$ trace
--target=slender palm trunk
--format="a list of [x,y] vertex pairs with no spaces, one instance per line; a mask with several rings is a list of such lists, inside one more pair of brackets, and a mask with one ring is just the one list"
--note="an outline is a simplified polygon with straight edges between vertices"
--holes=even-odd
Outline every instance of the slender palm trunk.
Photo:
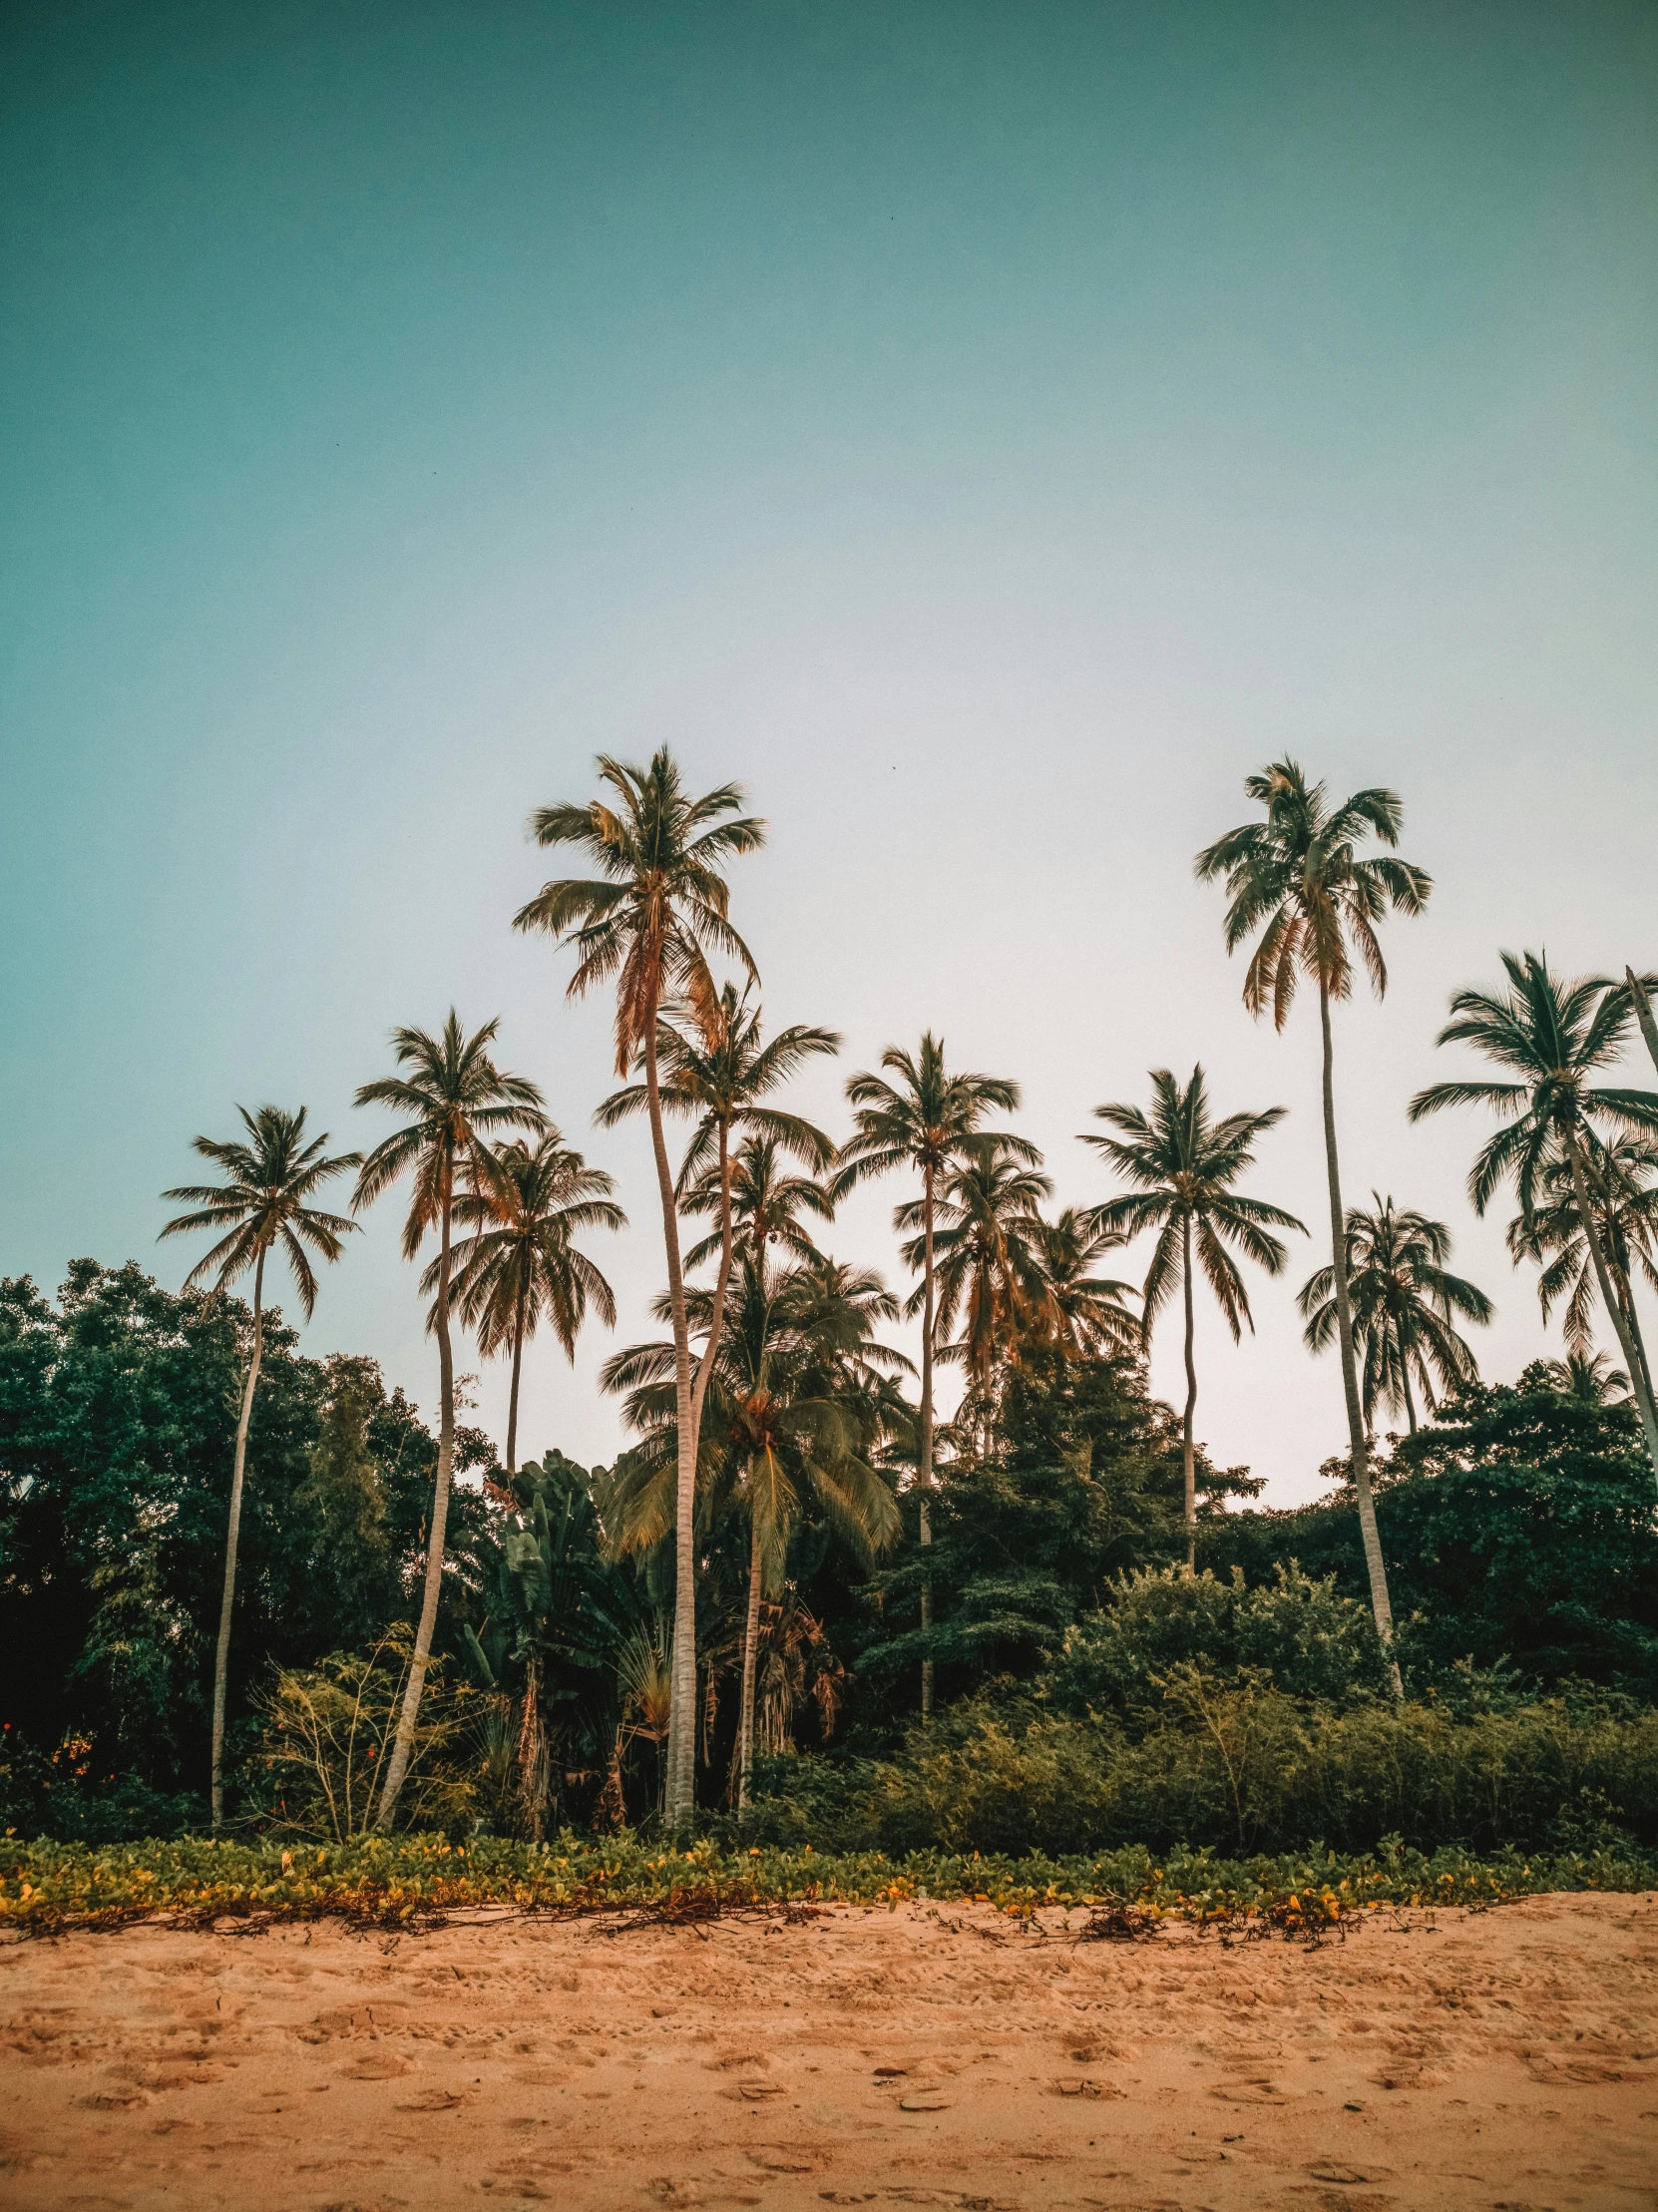
[[1183,1214],[1184,1356],[1187,1387],[1182,1433],[1184,1520],[1187,1538],[1187,1572],[1195,1572],[1195,1467],[1194,1422],[1197,1387],[1194,1352],[1194,1297],[1192,1277],[1192,1220],[1189,1208]]
[[1389,1659],[1394,1693],[1403,1697],[1403,1685],[1393,1647],[1393,1617],[1371,1487],[1368,1448],[1360,1400],[1346,1256],[1345,1216],[1341,1198],[1333,1088],[1333,1045],[1328,984],[1320,977],[1323,1114],[1331,1217],[1333,1265],[1344,1389],[1350,1434],[1351,1460],[1375,1622]]
[[676,1461],[675,1570],[673,1635],[670,1668],[670,1704],[664,1818],[668,1831],[677,1834],[687,1826],[694,1810],[696,1693],[694,1510],[697,1439],[684,1290],[677,1225],[677,1208],[663,1130],[656,1053],[655,1009],[652,1005],[645,1028],[645,1066],[648,1114],[662,1210],[675,1359]]
[[722,1118],[719,1124],[720,1212],[721,1253],[713,1300],[710,1327],[695,1379],[692,1402],[692,1424],[699,1440],[702,1411],[722,1332],[726,1298],[734,1254],[731,1196],[732,1163],[729,1146],[729,1124]]
[[1402,1357],[1401,1368],[1402,1389],[1410,1433],[1414,1436],[1418,1431],[1418,1420],[1410,1385],[1409,1364],[1408,1356]]
[[1626,983],[1630,993],[1641,1031],[1656,1069],[1658,1069],[1658,1026],[1646,990],[1632,968],[1626,966]]
[[[919,1478],[919,1543],[924,1548],[931,1547],[930,1497],[933,1475],[934,1420],[933,1405],[933,1360],[936,1293],[934,1239],[934,1168],[930,1161],[924,1169],[924,1336],[922,1352],[921,1435]],[[931,1719],[934,1703],[934,1660],[928,1655],[922,1662],[921,1709],[923,1721]],[[933,1626],[932,1580],[924,1562],[921,1584],[921,1627],[926,1634]]]
[[759,1523],[750,1500],[751,1551],[744,1638],[739,1735],[739,1769],[737,1807],[739,1819],[749,1804],[753,1749],[758,1637],[762,1573],[762,1557]]
[[394,1741],[374,1822],[383,1831],[391,1826],[412,1755],[418,1712],[432,1646],[442,1580],[455,1435],[454,1377],[450,1321],[451,1228],[454,1170],[453,1145],[451,1141],[442,1164],[440,1200],[440,1267],[434,1317],[440,1359],[440,1435],[424,1588],[413,1654]]
[[214,1664],[210,1765],[211,1823],[215,1831],[223,1825],[222,1757],[227,1689],[228,1658],[247,1440],[255,1389],[262,1357],[262,1277],[265,1254],[261,1248],[256,1261],[253,1300],[253,1337],[235,1437],[224,1575]]
[[506,1459],[506,1471],[510,1477],[516,1472],[518,1416],[522,1360],[525,1336],[528,1283],[520,1285],[515,1312]]
[[1612,1282],[1597,1223],[1592,1210],[1580,1136],[1574,1128],[1567,1136],[1574,1194],[1584,1232],[1594,1265],[1602,1301],[1618,1339],[1638,1409],[1649,1460],[1658,1479],[1658,1420],[1644,1370],[1624,1309]]

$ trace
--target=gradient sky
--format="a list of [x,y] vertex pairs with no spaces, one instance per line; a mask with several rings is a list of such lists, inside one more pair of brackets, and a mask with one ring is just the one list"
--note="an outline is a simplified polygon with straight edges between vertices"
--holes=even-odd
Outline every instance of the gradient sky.
[[[1498,1377],[1544,1348],[1533,1290],[1462,1196],[1479,1115],[1406,1126],[1408,1096],[1456,1064],[1431,1043],[1451,987],[1492,976],[1498,947],[1541,946],[1567,972],[1657,961],[1658,676],[1658,12],[1645,4],[237,4],[14,5],[4,14],[0,529],[4,1104],[0,1267],[55,1287],[70,1256],[137,1257],[177,1284],[191,1255],[154,1241],[196,1130],[229,1133],[235,1102],[301,1104],[345,1146],[384,1132],[350,1096],[388,1065],[388,1027],[503,1015],[503,1053],[621,1184],[636,1230],[595,1245],[623,1305],[618,1339],[590,1332],[574,1377],[549,1343],[531,1357],[523,1446],[609,1460],[620,1428],[592,1378],[610,1343],[637,1337],[662,1263],[643,1138],[587,1126],[611,1080],[607,1010],[563,1004],[569,957],[510,933],[510,915],[550,871],[523,835],[532,805],[591,793],[591,756],[674,744],[695,784],[743,778],[773,839],[733,873],[733,914],[760,959],[770,1017],[842,1028],[845,1059],[799,1094],[839,1131],[843,1075],[931,1024],[960,1064],[1017,1076],[1063,1199],[1107,1194],[1076,1133],[1098,1101],[1144,1095],[1148,1067],[1207,1065],[1219,1108],[1289,1105],[1252,1187],[1317,1224],[1324,1208],[1312,1009],[1280,1039],[1248,1021],[1192,851],[1248,814],[1240,777],[1284,748],[1341,788],[1382,780],[1405,795],[1408,852],[1438,879],[1428,918],[1390,927],[1391,994],[1338,1017],[1340,1123],[1350,1201],[1377,1187],[1452,1221],[1457,1260],[1500,1304],[1477,1350]],[[1321,1252],[1255,1293],[1259,1335],[1236,1352],[1211,1314],[1200,1324],[1200,1433],[1286,1503],[1319,1494],[1318,1463],[1346,1442],[1337,1366],[1301,1350],[1292,1292]],[[430,1413],[436,1373],[388,1198],[324,1285],[308,1348],[370,1350]],[[892,1187],[847,1206],[831,1246],[893,1269]],[[504,1376],[483,1375],[479,1416],[503,1434]],[[1175,1324],[1157,1342],[1154,1382],[1179,1389]]]

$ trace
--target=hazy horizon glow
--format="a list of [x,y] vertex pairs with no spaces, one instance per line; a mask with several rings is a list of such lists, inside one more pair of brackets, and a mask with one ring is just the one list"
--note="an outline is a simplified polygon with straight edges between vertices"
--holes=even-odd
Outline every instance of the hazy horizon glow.
[[[1220,1464],[1251,1464],[1279,1504],[1319,1495],[1318,1464],[1345,1444],[1338,1367],[1303,1352],[1293,1292],[1324,1255],[1316,1011],[1300,1005],[1283,1038],[1249,1021],[1192,853],[1248,813],[1242,775],[1285,750],[1340,790],[1383,781],[1406,799],[1405,852],[1437,878],[1427,918],[1389,926],[1390,996],[1341,1010],[1336,1069],[1347,1201],[1388,1192],[1453,1224],[1454,1261],[1500,1308],[1474,1346],[1494,1377],[1557,1345],[1501,1247],[1506,1206],[1475,1222],[1462,1189],[1482,1116],[1406,1125],[1405,1102],[1454,1065],[1431,1043],[1452,987],[1496,977],[1498,948],[1543,947],[1565,973],[1658,963],[1651,885],[1658,563],[1658,16],[1642,5],[844,5],[269,4],[16,7],[4,25],[2,512],[6,1093],[0,1266],[52,1288],[80,1252],[183,1279],[193,1255],[154,1242],[195,1132],[229,1133],[235,1103],[301,1105],[345,1146],[383,1133],[349,1099],[387,1066],[390,1027],[503,1015],[502,1058],[538,1079],[571,1138],[618,1175],[633,1231],[593,1242],[622,1308],[616,1339],[590,1329],[573,1374],[545,1339],[528,1363],[523,1448],[610,1460],[621,1425],[593,1379],[611,1345],[641,1337],[663,1262],[645,1134],[589,1127],[612,1079],[608,1008],[564,1004],[569,959],[509,928],[548,868],[522,831],[532,806],[591,794],[593,754],[675,745],[692,785],[742,779],[773,837],[732,871],[733,913],[760,961],[770,1023],[822,1022],[847,1036],[794,1102],[842,1134],[844,1076],[931,1026],[961,1064],[1018,1077],[1061,1204],[1107,1194],[1076,1137],[1101,1100],[1146,1097],[1148,1068],[1206,1065],[1217,1108],[1288,1105],[1252,1184],[1315,1230],[1238,1349],[1200,1306],[1198,1427]],[[368,1351],[431,1413],[437,1376],[390,1197],[324,1282],[306,1348]],[[827,1241],[898,1276],[892,1185],[858,1195]],[[505,1370],[482,1376],[480,1419],[504,1436]],[[1181,1390],[1174,1325],[1154,1347],[1153,1386]]]

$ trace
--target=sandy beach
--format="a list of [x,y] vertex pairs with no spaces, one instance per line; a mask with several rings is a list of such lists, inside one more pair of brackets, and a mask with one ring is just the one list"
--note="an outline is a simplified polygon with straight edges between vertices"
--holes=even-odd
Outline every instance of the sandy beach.
[[1072,1944],[1023,1933],[985,1908],[834,1909],[805,1922],[725,1921],[701,1931],[489,1919],[401,1939],[312,1925],[239,1938],[154,1928],[13,1945],[0,1954],[6,2057],[0,2198],[17,2212],[234,2206],[245,2212],[361,2212],[476,2204],[1029,2207],[1307,2208],[1307,2212],[1512,2212],[1658,2205],[1658,1897],[1552,1896],[1474,1916],[1378,1915],[1344,1943],[1231,1943],[1172,1928],[1149,1942]]

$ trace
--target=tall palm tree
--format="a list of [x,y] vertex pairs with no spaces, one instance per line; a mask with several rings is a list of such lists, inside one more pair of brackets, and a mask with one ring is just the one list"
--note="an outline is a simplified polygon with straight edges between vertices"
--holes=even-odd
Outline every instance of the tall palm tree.
[[1427,1088],[1411,1102],[1413,1121],[1451,1106],[1479,1103],[1495,1109],[1505,1124],[1480,1149],[1468,1180],[1475,1211],[1482,1214],[1500,1180],[1512,1177],[1524,1220],[1530,1223],[1549,1162],[1563,1158],[1604,1307],[1616,1333],[1638,1408],[1650,1461],[1658,1478],[1658,1418],[1616,1288],[1591,1195],[1590,1138],[1607,1131],[1658,1134],[1658,1096],[1627,1087],[1593,1087],[1589,1079],[1621,1058],[1634,1012],[1630,987],[1595,976],[1565,982],[1551,974],[1545,956],[1501,954],[1508,988],[1492,992],[1464,988],[1450,1001],[1454,1019],[1440,1032],[1439,1044],[1469,1043],[1518,1081],[1444,1083]]
[[[674,1186],[680,1205],[694,1189],[718,1211],[720,1270],[711,1309],[716,1324],[724,1309],[724,1289],[732,1265],[732,1136],[739,1128],[764,1137],[820,1172],[832,1161],[835,1147],[829,1136],[801,1117],[762,1104],[812,1057],[836,1054],[842,1041],[838,1033],[798,1024],[761,1043],[761,1008],[728,982],[720,993],[711,1034],[664,1019],[657,1024],[658,1095],[662,1111],[694,1117],[695,1125]],[[605,1100],[594,1116],[607,1129],[649,1107],[647,1085],[637,1082]],[[692,1385],[691,1426],[697,1427],[717,1348],[717,1332],[703,1346]],[[692,1268],[697,1260],[687,1255],[681,1264]]]
[[[967,1367],[983,1450],[988,1442],[991,1391],[997,1367],[1016,1358],[1020,1334],[1037,1325],[1047,1300],[1042,1264],[1040,1203],[1052,1193],[1051,1179],[1009,1148],[1004,1135],[988,1133],[971,1135],[936,1196],[934,1244],[938,1333],[947,1334],[961,1312],[964,1332],[958,1344],[942,1347],[937,1357],[958,1359]],[[897,1226],[924,1232],[900,1249],[905,1264],[924,1278],[905,1304],[905,1318],[913,1319],[925,1301],[925,1201],[913,1200],[897,1209]]]
[[[1363,1355],[1362,1392],[1367,1427],[1373,1426],[1377,1405],[1404,1408],[1412,1434],[1419,1428],[1411,1381],[1414,1373],[1430,1412],[1437,1407],[1435,1384],[1449,1390],[1477,1377],[1475,1356],[1451,1324],[1453,1315],[1483,1326],[1495,1311],[1489,1299],[1471,1283],[1446,1271],[1451,1240],[1449,1226],[1373,1192],[1376,1210],[1348,1209],[1345,1254],[1355,1340]],[[1338,1331],[1332,1267],[1318,1269],[1298,1293],[1307,1344],[1316,1352],[1326,1349]]]
[[1154,1318],[1179,1285],[1183,1293],[1186,1399],[1183,1423],[1184,1516],[1188,1542],[1188,1567],[1195,1567],[1196,1495],[1194,1421],[1196,1398],[1194,1275],[1200,1267],[1237,1343],[1244,1323],[1253,1328],[1246,1288],[1228,1244],[1273,1276],[1287,1265],[1288,1249],[1271,1231],[1279,1227],[1307,1233],[1300,1220],[1277,1206],[1240,1194],[1234,1186],[1255,1161],[1255,1140],[1285,1117],[1286,1107],[1236,1112],[1212,1122],[1203,1069],[1198,1065],[1184,1090],[1168,1070],[1151,1071],[1152,1111],[1124,1103],[1100,1105],[1094,1112],[1119,1134],[1082,1133],[1081,1140],[1095,1147],[1135,1189],[1085,1212],[1082,1222],[1097,1234],[1130,1238],[1152,1228],[1158,1232],[1142,1290],[1141,1345],[1148,1350]]
[[1090,1273],[1103,1254],[1126,1243],[1124,1236],[1087,1225],[1078,1209],[1066,1206],[1053,1220],[1038,1223],[1037,1254],[1045,1291],[1041,1327],[1063,1359],[1112,1356],[1136,1358],[1142,1350],[1140,1322],[1122,1304],[1125,1297],[1139,1294],[1131,1283]]
[[730,1161],[728,1176],[711,1167],[688,1192],[682,1210],[688,1215],[719,1213],[722,1225],[684,1254],[685,1270],[692,1271],[718,1255],[723,1260],[728,1244],[732,1255],[757,1260],[773,1245],[805,1261],[821,1256],[802,1215],[832,1220],[836,1204],[827,1187],[812,1174],[791,1172],[777,1136],[765,1133],[746,1136]]
[[[745,1517],[749,1534],[749,1571],[743,1635],[737,1801],[739,1813],[747,1806],[753,1749],[756,1669],[761,1599],[782,1586],[790,1541],[812,1503],[856,1555],[867,1560],[896,1541],[900,1526],[892,1492],[864,1457],[881,1432],[879,1401],[866,1385],[881,1369],[908,1364],[873,1338],[875,1326],[896,1316],[896,1302],[873,1275],[820,1260],[778,1270],[745,1250],[731,1281],[700,1447],[705,1517],[733,1510]],[[627,1470],[607,1499],[607,1519],[618,1550],[639,1549],[662,1540],[668,1525],[666,1482],[673,1457],[672,1346],[660,1343],[632,1347],[606,1364],[606,1386],[628,1391],[627,1418],[643,1434]],[[709,1329],[711,1292],[697,1288],[688,1294],[695,1317]]]
[[439,1602],[455,1438],[455,1389],[450,1325],[453,1257],[452,1226],[460,1184],[489,1187],[494,1168],[489,1139],[514,1127],[538,1134],[548,1126],[540,1092],[530,1080],[500,1071],[490,1053],[499,1025],[498,1018],[467,1039],[452,1007],[439,1037],[406,1026],[391,1032],[395,1059],[404,1073],[367,1083],[356,1092],[356,1106],[384,1106],[404,1116],[403,1125],[374,1147],[361,1166],[352,1200],[358,1211],[407,1174],[413,1186],[402,1237],[404,1258],[413,1261],[427,1233],[436,1229],[439,1247],[432,1322],[440,1359],[440,1436],[423,1594],[410,1670],[374,1819],[381,1828],[390,1828],[409,1762]]
[[1391,1602],[1374,1507],[1345,1258],[1345,1231],[1335,1119],[1331,1005],[1352,995],[1356,954],[1379,998],[1386,993],[1387,971],[1376,928],[1390,910],[1418,916],[1432,893],[1432,880],[1424,870],[1387,852],[1361,858],[1360,846],[1371,834],[1385,847],[1396,849],[1404,815],[1398,794],[1381,787],[1364,788],[1333,808],[1322,782],[1309,785],[1299,764],[1287,758],[1244,780],[1246,794],[1266,807],[1266,820],[1236,827],[1196,857],[1198,880],[1224,879],[1230,899],[1224,933],[1229,953],[1260,930],[1244,981],[1244,1004],[1256,1018],[1271,1008],[1276,1029],[1282,1030],[1303,975],[1317,984],[1321,1019],[1323,1110],[1334,1289],[1354,1484],[1375,1618],[1385,1647],[1392,1649]]
[[[1648,1394],[1653,1392],[1652,1372],[1632,1294],[1637,1273],[1658,1290],[1658,1146],[1643,1137],[1622,1137],[1603,1143],[1591,1135],[1586,1145],[1591,1206],[1607,1258],[1609,1276],[1632,1340]],[[1528,1222],[1523,1213],[1511,1220],[1505,1236],[1512,1259],[1531,1258],[1539,1263],[1538,1297],[1545,1324],[1556,1302],[1564,1297],[1563,1332],[1571,1355],[1588,1353],[1595,1286],[1594,1267],[1577,1209],[1569,1159],[1556,1155],[1545,1164],[1538,1177],[1539,1199]]]
[[358,1225],[346,1218],[317,1210],[306,1203],[330,1178],[360,1165],[360,1153],[323,1157],[328,1132],[304,1142],[305,1107],[292,1113],[267,1105],[253,1114],[238,1106],[248,1139],[223,1141],[197,1135],[193,1148],[226,1172],[226,1182],[170,1189],[162,1196],[195,1209],[166,1223],[160,1237],[203,1231],[224,1232],[185,1280],[189,1290],[211,1274],[222,1291],[252,1268],[253,1276],[253,1332],[234,1442],[223,1585],[215,1653],[210,1756],[211,1823],[215,1830],[222,1826],[222,1753],[227,1692],[227,1668],[247,1440],[262,1355],[264,1270],[267,1256],[278,1246],[290,1267],[304,1316],[310,1319],[318,1286],[305,1246],[331,1263],[340,1257],[343,1236]]
[[[491,1150],[486,1170],[454,1198],[453,1221],[473,1232],[455,1244],[452,1256],[451,1303],[465,1325],[475,1331],[480,1353],[487,1358],[506,1350],[512,1360],[505,1470],[515,1473],[522,1360],[525,1344],[547,1319],[571,1363],[590,1304],[608,1328],[616,1324],[613,1289],[600,1269],[572,1240],[591,1227],[619,1230],[626,1226],[626,1215],[613,1199],[614,1178],[605,1170],[588,1166],[582,1153],[567,1146],[559,1129],[549,1125],[532,1144],[520,1138]],[[442,1255],[421,1278],[422,1293],[436,1295]]]
[[708,965],[710,949],[736,960],[751,978],[757,974],[751,956],[730,923],[723,865],[763,843],[765,823],[740,813],[743,791],[728,783],[696,799],[687,794],[671,753],[663,746],[645,769],[601,755],[598,774],[613,800],[546,806],[532,815],[531,832],[543,847],[575,845],[600,872],[596,878],[551,880],[515,916],[515,927],[573,939],[579,958],[567,995],[578,999],[599,982],[616,982],[616,1073],[623,1078],[642,1056],[646,1104],[661,1206],[675,1357],[676,1423],[676,1592],[672,1660],[674,1702],[669,1739],[665,1814],[670,1831],[681,1831],[693,1813],[695,1702],[694,1521],[697,1430],[674,1184],[665,1145],[658,1052],[659,1017],[665,1004],[682,1004],[709,1053],[718,1049],[721,1033],[720,997]]
[[[925,1033],[916,1057],[895,1046],[883,1053],[881,1065],[887,1076],[865,1071],[850,1078],[845,1091],[854,1109],[854,1133],[841,1150],[830,1188],[836,1199],[858,1184],[901,1168],[919,1172],[922,1180],[923,1329],[918,1490],[920,1544],[931,1546],[930,1498],[933,1482],[935,1416],[933,1378],[936,1350],[936,1215],[940,1185],[989,1111],[1017,1111],[1021,1097],[1018,1083],[980,1074],[948,1072],[943,1041]],[[932,1717],[934,1665],[929,1657],[922,1666],[922,1716]],[[1011,1155],[1036,1165],[1040,1154],[1026,1139],[1006,1138]],[[924,1631],[932,1626],[931,1580],[924,1573],[921,1588],[921,1623]]]

